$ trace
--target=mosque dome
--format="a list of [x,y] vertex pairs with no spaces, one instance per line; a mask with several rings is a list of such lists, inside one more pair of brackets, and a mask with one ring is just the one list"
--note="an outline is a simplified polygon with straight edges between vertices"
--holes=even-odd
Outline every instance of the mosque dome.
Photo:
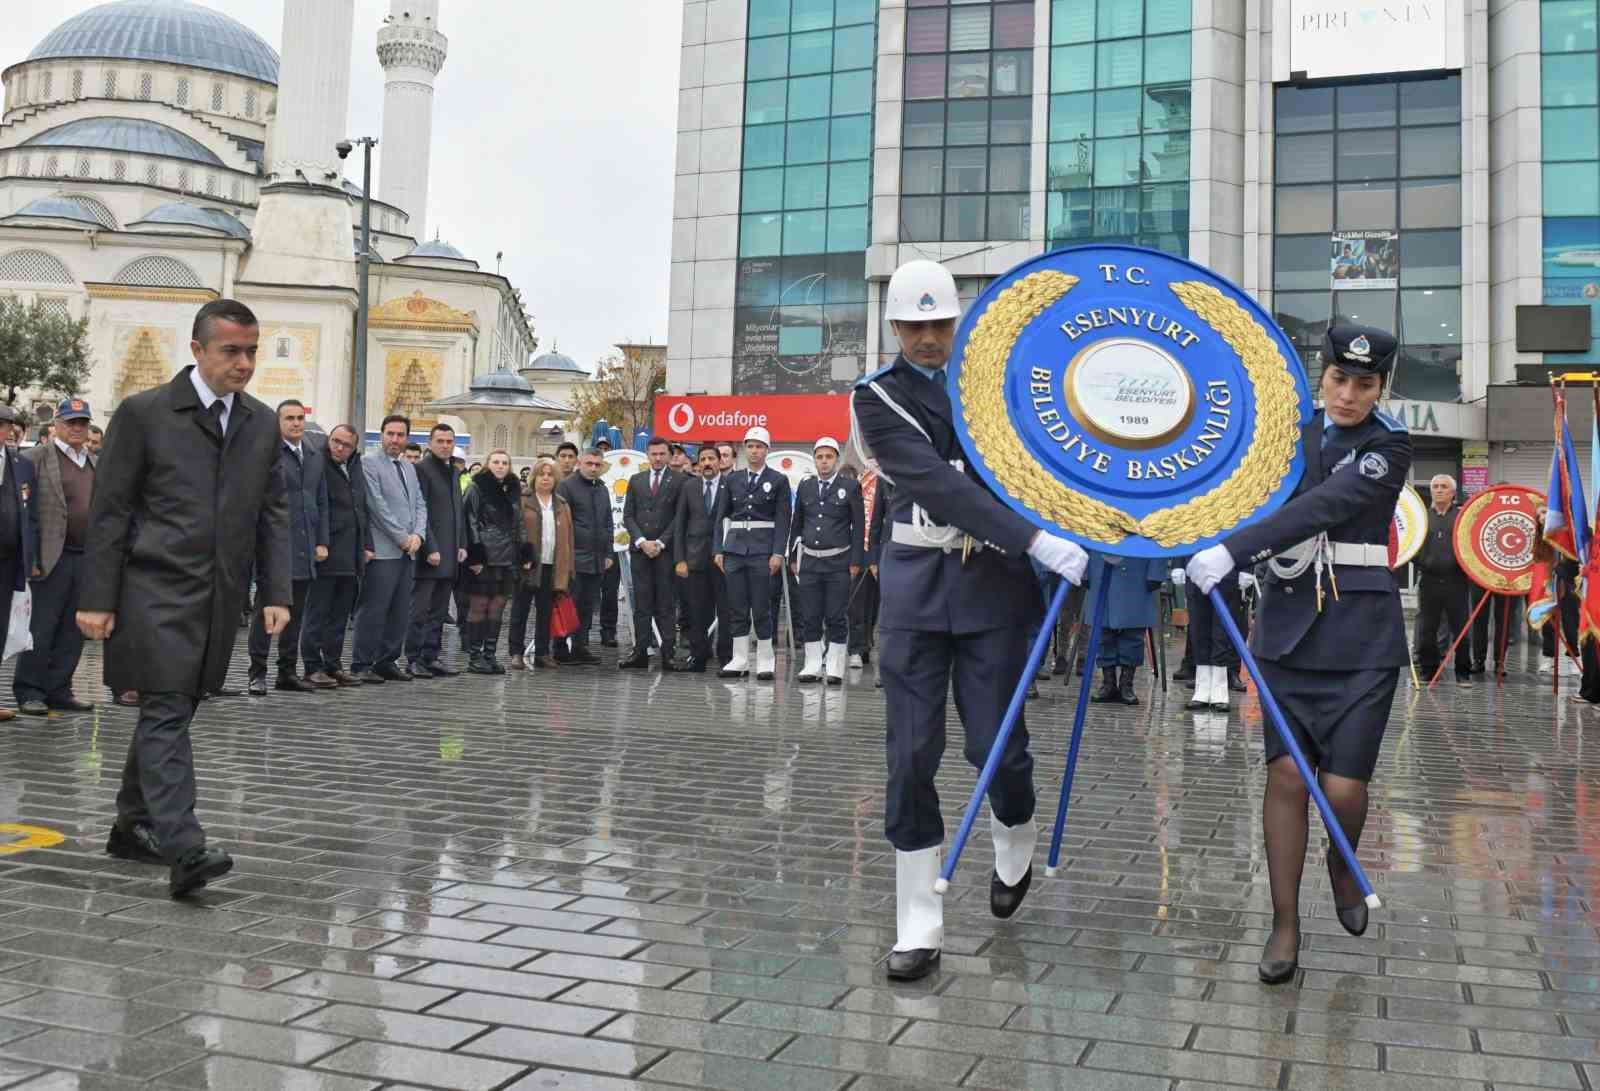
[[431,241],[426,241],[413,248],[405,257],[430,258],[463,261],[471,260],[450,243],[436,239]]
[[156,208],[129,226],[150,225],[158,227],[191,228],[220,234],[247,241],[251,238],[249,229],[233,215],[219,209],[199,206],[184,202],[172,202]]
[[278,82],[279,56],[259,35],[231,17],[187,0],[114,0],[69,18],[44,37],[26,59],[106,58],[170,63],[240,76],[274,85]]
[[109,213],[103,211],[105,206],[76,197],[61,195],[53,195],[35,199],[5,218],[5,222],[15,219],[44,220],[95,229],[116,228],[115,221],[109,222]]
[[583,373],[583,369],[571,358],[555,350],[535,358],[530,362],[526,370],[535,371]]
[[217,155],[194,138],[158,122],[140,119],[105,117],[79,119],[47,130],[22,142],[21,147],[57,147],[82,148],[170,157],[215,166],[225,165]]
[[531,395],[534,389],[531,383],[514,372],[502,369],[479,376],[473,379],[470,385],[472,391],[492,391]]

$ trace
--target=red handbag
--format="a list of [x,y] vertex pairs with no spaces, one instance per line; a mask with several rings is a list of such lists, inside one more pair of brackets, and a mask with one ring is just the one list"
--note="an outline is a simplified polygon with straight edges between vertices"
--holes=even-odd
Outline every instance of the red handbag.
[[565,638],[576,632],[579,626],[579,617],[573,598],[566,592],[556,592],[553,600],[551,618],[549,630],[552,637]]

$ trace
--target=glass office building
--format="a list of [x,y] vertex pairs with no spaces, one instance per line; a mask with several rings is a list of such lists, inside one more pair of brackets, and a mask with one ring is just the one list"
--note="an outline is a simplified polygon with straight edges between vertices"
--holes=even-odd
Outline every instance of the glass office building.
[[[840,392],[896,351],[881,305],[892,270],[913,257],[944,261],[968,301],[1014,264],[1056,246],[1129,242],[1188,257],[1228,277],[1259,299],[1293,340],[1313,381],[1320,340],[1330,321],[1358,321],[1393,329],[1403,344],[1388,407],[1413,428],[1419,479],[1442,469],[1469,480],[1524,478],[1548,450],[1548,373],[1600,362],[1600,316],[1583,351],[1531,351],[1542,323],[1600,303],[1600,67],[1595,0],[1505,0],[1479,12],[1461,0],[1375,6],[1362,0],[1248,0],[1234,5],[1175,0],[686,0],[672,266],[669,385],[671,393],[751,394]],[[1543,396],[1537,428],[1521,403]]]

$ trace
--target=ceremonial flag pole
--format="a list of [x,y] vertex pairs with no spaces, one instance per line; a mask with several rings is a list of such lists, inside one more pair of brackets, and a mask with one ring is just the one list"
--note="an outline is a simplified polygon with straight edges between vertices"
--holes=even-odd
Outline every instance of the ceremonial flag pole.
[[1357,883],[1370,909],[1381,908],[1381,899],[1374,891],[1358,860],[1357,856],[1310,767],[1299,743],[1290,729],[1280,708],[1269,690],[1257,664],[1218,590],[1214,586],[1209,595],[1214,609],[1221,619],[1244,664],[1256,683],[1259,700],[1295,764],[1323,820],[1330,837]]
[[1054,877],[1057,871],[1064,829],[1087,710],[1090,688],[1108,600],[1111,562],[1107,561],[1105,574],[1098,584],[1091,619],[1089,642],[1085,650],[1085,666],[1080,685],[1069,749],[1047,863],[1046,877]]
[[[996,774],[1001,757],[1018,720],[1061,611],[1073,586],[1064,579],[1051,601],[1038,635],[1035,639],[1028,660],[967,806],[955,839],[944,862],[940,877],[935,883],[935,891],[940,894],[945,893],[972,829],[979,809]],[[1104,600],[1104,588],[1110,581],[1102,583],[1101,599]]]

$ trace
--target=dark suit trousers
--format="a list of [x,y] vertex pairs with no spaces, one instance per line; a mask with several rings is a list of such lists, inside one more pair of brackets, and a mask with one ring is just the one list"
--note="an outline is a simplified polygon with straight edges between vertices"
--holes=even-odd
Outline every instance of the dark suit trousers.
[[[1471,638],[1472,660],[1475,667],[1482,667],[1491,661],[1490,652],[1497,660],[1500,654],[1499,642],[1504,634],[1508,639],[1516,634],[1521,602],[1512,599],[1508,625],[1506,613],[1507,598],[1497,597],[1484,606],[1473,621]],[[1475,609],[1483,596],[1491,593],[1474,586],[1470,590],[1470,604]],[[1494,631],[1492,637],[1490,633],[1491,619]]]
[[196,698],[180,693],[142,693],[139,717],[129,747],[117,800],[118,822],[126,828],[140,822],[152,826],[168,862],[174,862],[187,851],[205,844],[204,832],[194,814],[197,792],[189,727],[196,707]]
[[405,652],[409,664],[431,665],[438,661],[441,649],[443,624],[447,616],[454,586],[453,580],[417,578],[413,587],[410,620],[405,642]]
[[798,582],[798,600],[795,604],[801,615],[800,623],[801,639],[803,643],[820,642],[825,632],[830,645],[842,645],[846,643],[848,624],[847,609],[851,580],[847,566],[839,563],[818,563],[816,558],[802,557]]
[[649,639],[651,623],[655,623],[662,660],[671,660],[676,640],[676,591],[671,550],[664,550],[653,559],[636,549],[629,550],[634,597],[635,655],[644,654],[651,643]]
[[[1231,669],[1239,668],[1241,662],[1237,651],[1228,636],[1223,621],[1218,615],[1208,595],[1200,595],[1197,591],[1189,594],[1187,600],[1190,613],[1189,637],[1192,642],[1194,663],[1201,666],[1219,666]],[[1218,590],[1241,634],[1248,633],[1247,617],[1237,578],[1229,578],[1218,584]]]
[[[964,635],[906,630],[886,630],[881,634],[880,660],[886,705],[887,735],[886,836],[898,851],[915,851],[938,845],[944,840],[944,828],[935,780],[946,748],[946,699],[952,685],[965,736],[963,754],[975,769],[983,768],[1029,654],[1027,634],[1020,626]],[[1035,799],[1028,729],[1020,715],[987,795],[994,812],[1005,825],[1014,826],[1034,817]]]
[[530,613],[535,617],[534,657],[550,656],[550,625],[554,594],[554,564],[541,565],[541,583],[536,587],[520,583],[512,601],[508,645],[508,655],[524,656],[528,644],[527,629]]
[[723,664],[732,658],[732,611],[727,578],[722,570],[711,564],[708,569],[713,578],[713,588],[715,596],[715,612],[717,620],[715,647],[717,660]]
[[[571,637],[571,649],[574,654],[587,649],[590,643],[592,626],[599,606],[606,575],[602,573],[586,574],[579,571],[571,581],[570,588],[579,617],[579,628]],[[613,565],[613,572],[618,567]]]
[[773,590],[777,585],[769,569],[770,554],[751,555],[723,554],[728,590],[727,598],[730,614],[729,635],[734,639],[748,636],[753,625],[758,640],[771,640],[775,634],[772,610]]
[[0,651],[2,651],[9,632],[10,609],[17,577],[18,558],[0,556]]
[[75,619],[82,576],[83,553],[75,551],[65,551],[47,578],[31,582],[32,612],[31,631],[33,650],[21,653],[17,659],[14,682],[14,693],[18,703],[33,700],[57,702],[73,698],[72,679],[81,657],[83,638]]
[[872,632],[876,624],[878,600],[878,581],[869,571],[863,571],[849,601],[848,617],[849,637],[849,652],[858,654],[867,653],[872,645]]
[[719,572],[708,561],[702,570],[690,570],[686,578],[676,581],[680,585],[688,603],[689,619],[688,638],[691,656],[702,662],[709,662],[712,651],[709,630],[713,620],[717,615],[716,576]]
[[[1452,640],[1465,629],[1468,613],[1466,580],[1463,576],[1443,577],[1423,574],[1418,589],[1418,600],[1416,656],[1419,669],[1429,672],[1438,669],[1442,656],[1439,637],[1441,617],[1447,619]],[[1459,641],[1456,654],[1456,672],[1458,676],[1469,676],[1471,665],[1470,639]]]
[[613,555],[615,562],[600,578],[598,601],[599,618],[602,640],[614,641],[617,636],[619,612],[619,589],[624,557]]
[[[304,621],[309,590],[315,580],[293,580],[292,585],[292,602],[290,620],[278,637],[278,676],[295,675],[302,627]],[[265,677],[271,640],[265,629],[264,610],[258,607],[251,619],[248,641],[250,665],[248,674],[252,677]]]
[[381,666],[393,666],[402,652],[410,614],[415,562],[410,557],[369,561],[365,569],[357,614],[356,636],[352,654],[352,671],[359,674]]
[[341,668],[345,632],[356,600],[359,583],[356,575],[336,576],[321,576],[311,584],[305,603],[306,616],[302,632],[301,651],[307,674],[319,672],[329,673]]

